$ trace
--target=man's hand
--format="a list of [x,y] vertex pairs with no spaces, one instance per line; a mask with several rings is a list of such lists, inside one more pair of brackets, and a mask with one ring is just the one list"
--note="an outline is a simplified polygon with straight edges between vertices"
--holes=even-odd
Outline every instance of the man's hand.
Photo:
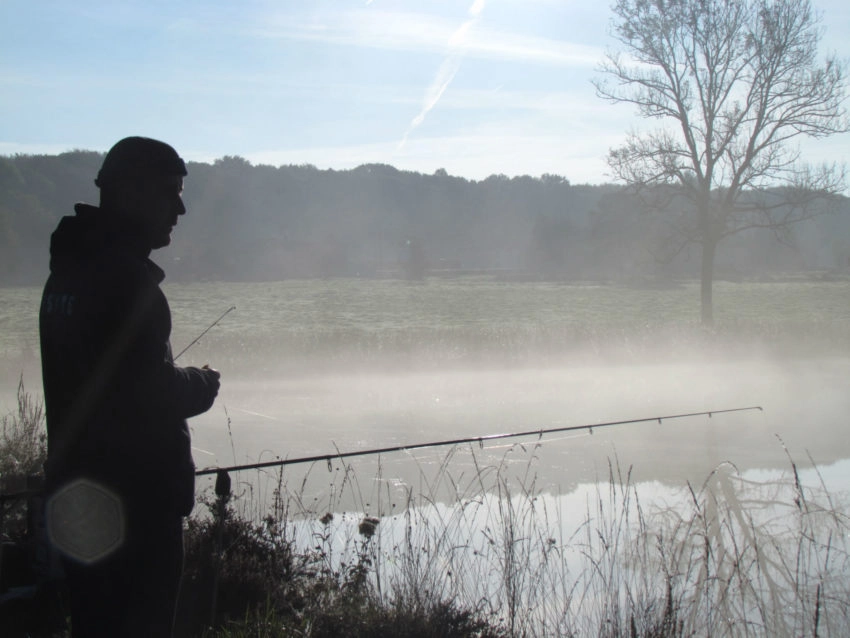
[[205,380],[208,386],[213,392],[212,396],[216,397],[220,386],[220,374],[217,370],[212,368],[206,363],[201,369],[204,374]]
[[202,376],[204,384],[204,395],[202,399],[202,412],[209,410],[213,404],[220,388],[220,373],[208,365],[204,365],[201,369],[196,369]]

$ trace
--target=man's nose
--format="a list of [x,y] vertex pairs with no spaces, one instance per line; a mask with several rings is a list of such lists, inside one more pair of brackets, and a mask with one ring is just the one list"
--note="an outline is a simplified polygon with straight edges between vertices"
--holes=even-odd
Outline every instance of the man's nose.
[[187,211],[185,204],[182,199],[183,198],[179,198],[178,213],[178,215],[184,215]]

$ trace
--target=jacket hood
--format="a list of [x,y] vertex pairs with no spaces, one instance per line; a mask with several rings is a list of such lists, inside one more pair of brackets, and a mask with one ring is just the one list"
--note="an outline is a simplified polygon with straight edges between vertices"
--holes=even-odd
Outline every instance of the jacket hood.
[[151,251],[140,246],[133,233],[122,227],[117,218],[98,207],[81,203],[75,205],[75,215],[63,217],[51,236],[50,247],[50,272],[58,272],[68,268],[85,265],[109,253],[130,255],[143,259],[153,270],[158,281],[164,280],[164,272],[147,258]]

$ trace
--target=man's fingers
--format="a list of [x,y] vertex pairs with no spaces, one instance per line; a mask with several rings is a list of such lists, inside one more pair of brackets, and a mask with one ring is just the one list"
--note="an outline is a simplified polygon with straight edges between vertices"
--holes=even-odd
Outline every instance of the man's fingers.
[[220,378],[220,373],[217,369],[212,368],[207,364],[206,364],[200,369],[210,372],[214,373],[216,379]]

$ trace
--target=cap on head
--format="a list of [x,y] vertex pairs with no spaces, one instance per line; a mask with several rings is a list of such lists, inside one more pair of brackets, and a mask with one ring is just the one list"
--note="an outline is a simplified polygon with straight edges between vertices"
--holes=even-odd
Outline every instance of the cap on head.
[[185,164],[174,148],[164,142],[144,137],[127,137],[116,143],[107,153],[94,184],[101,188],[118,180],[176,175],[185,176],[187,172]]

